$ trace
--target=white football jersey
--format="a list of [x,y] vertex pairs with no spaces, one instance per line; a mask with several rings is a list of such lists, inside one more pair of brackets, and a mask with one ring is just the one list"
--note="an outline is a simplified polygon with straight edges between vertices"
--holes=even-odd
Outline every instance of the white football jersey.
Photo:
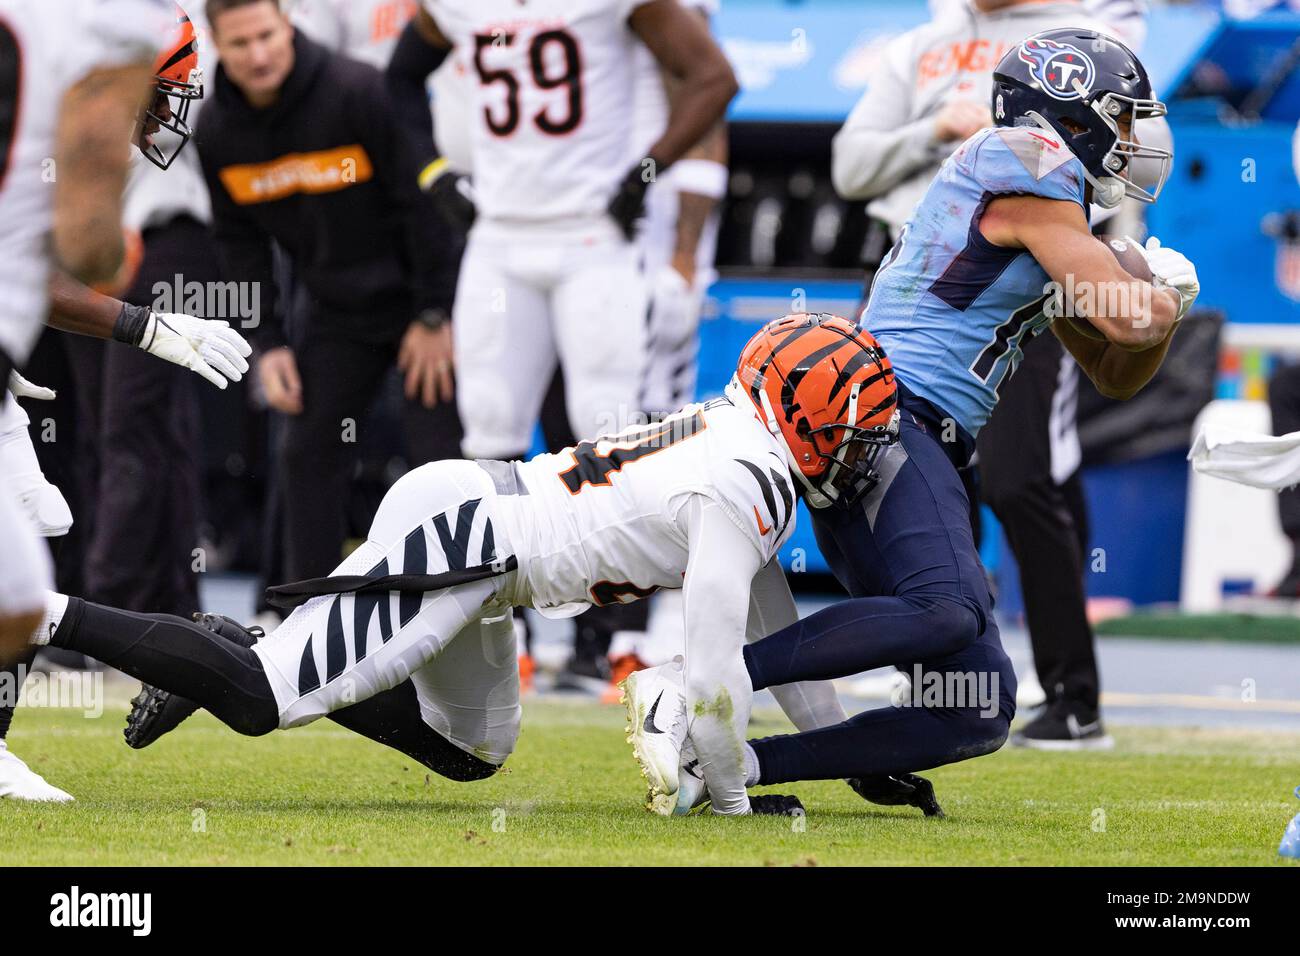
[[744,409],[722,397],[703,404],[693,404],[658,423],[536,457],[517,466],[525,493],[498,499],[508,538],[520,563],[520,601],[552,616],[567,616],[594,604],[629,603],[662,588],[681,588],[689,557],[689,542],[677,519],[680,511],[694,493],[711,498],[745,534],[766,565],[794,531],[796,497],[781,443],[760,423],[752,408]]
[[646,0],[423,0],[428,11],[471,68],[471,144],[475,200],[481,217],[506,220],[561,221],[602,216],[628,169],[632,131],[632,63],[637,41],[627,22],[631,13]]
[[[0,302],[0,346],[19,364],[25,362],[46,319],[48,308],[48,276],[53,263],[51,236],[57,172],[54,167],[55,138],[63,99],[68,90],[92,71],[135,63],[151,63],[175,31],[175,6],[169,0],[0,0]],[[133,148],[124,140],[122,150]]]

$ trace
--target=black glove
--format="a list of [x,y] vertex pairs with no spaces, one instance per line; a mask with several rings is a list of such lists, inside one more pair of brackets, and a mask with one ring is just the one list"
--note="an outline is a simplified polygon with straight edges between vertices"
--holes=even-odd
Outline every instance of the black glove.
[[649,183],[644,177],[642,164],[638,163],[627,173],[608,207],[608,212],[628,240],[632,241],[635,237],[637,223],[645,214],[645,196]]
[[750,796],[750,807],[753,815],[797,816],[805,814],[804,808],[798,797],[791,795],[769,794]]
[[912,774],[902,774],[891,776],[882,774],[859,778],[853,778],[846,781],[852,790],[865,800],[879,805],[896,806],[903,805],[917,807],[928,817],[941,817],[945,815],[935,796],[933,785],[925,778]]
[[435,207],[444,220],[462,235],[468,232],[476,217],[476,209],[466,190],[468,183],[467,177],[462,174],[454,172],[444,166],[440,171],[431,176],[422,176],[421,186],[430,196]]

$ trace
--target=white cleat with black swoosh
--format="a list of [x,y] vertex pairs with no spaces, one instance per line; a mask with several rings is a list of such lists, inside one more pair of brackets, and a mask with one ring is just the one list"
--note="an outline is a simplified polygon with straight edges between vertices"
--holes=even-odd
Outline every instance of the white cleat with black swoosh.
[[687,727],[685,698],[683,684],[683,659],[679,656],[666,664],[634,672],[619,685],[628,716],[627,739],[648,785],[647,808],[662,815],[671,815],[677,803],[678,771]]

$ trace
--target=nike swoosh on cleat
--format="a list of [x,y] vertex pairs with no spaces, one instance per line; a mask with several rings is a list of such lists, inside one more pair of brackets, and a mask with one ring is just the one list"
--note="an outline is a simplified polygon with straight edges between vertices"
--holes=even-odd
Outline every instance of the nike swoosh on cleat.
[[1067,725],[1073,736],[1077,738],[1089,734],[1093,733],[1100,729],[1100,721],[1096,721],[1085,724],[1081,724],[1074,715],[1067,716]]
[[643,728],[646,733],[653,733],[657,734],[665,732],[656,727],[654,723],[654,718],[660,701],[662,698],[663,692],[662,689],[646,716],[643,722]]
[[691,761],[682,768],[682,770],[697,779],[702,779],[701,775],[697,770],[699,761],[697,759]]

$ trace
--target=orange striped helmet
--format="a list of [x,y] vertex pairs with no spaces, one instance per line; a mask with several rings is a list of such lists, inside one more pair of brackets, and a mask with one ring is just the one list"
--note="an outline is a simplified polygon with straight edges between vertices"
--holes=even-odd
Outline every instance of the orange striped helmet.
[[[154,164],[165,170],[172,164],[193,134],[188,118],[192,102],[201,99],[204,94],[196,33],[188,16],[180,6],[175,6],[177,33],[164,48],[155,63],[156,85],[154,98],[141,119],[137,142],[142,153]],[[161,130],[168,130],[174,141],[166,153],[153,138]]]
[[758,411],[759,417],[786,447],[788,460],[810,506],[822,508],[834,503],[851,508],[880,480],[874,466],[887,445],[896,440],[898,418],[895,379],[890,360],[873,336],[842,317],[826,314],[793,314],[766,324],[747,344],[741,354],[733,386],[743,391]]

